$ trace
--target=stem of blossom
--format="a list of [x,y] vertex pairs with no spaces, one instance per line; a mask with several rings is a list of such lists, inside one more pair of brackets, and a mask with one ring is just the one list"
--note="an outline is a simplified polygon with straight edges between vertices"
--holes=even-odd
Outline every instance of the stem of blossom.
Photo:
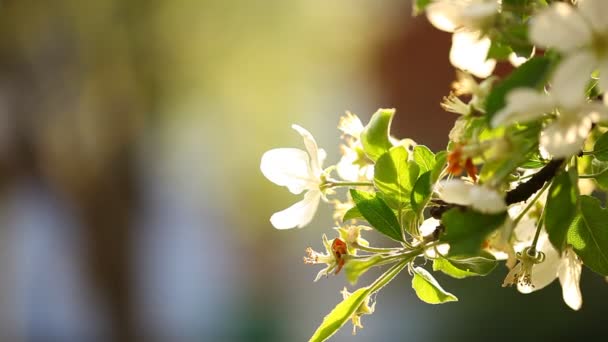
[[371,253],[391,253],[396,252],[402,250],[402,248],[381,248],[365,246],[360,245],[355,243],[354,246],[355,247],[360,250],[363,251]]
[[551,183],[552,182],[548,182],[544,184],[544,186],[538,192],[534,198],[519,214],[513,221],[513,224],[514,228],[525,215],[534,205],[539,199],[543,192],[548,188]]
[[535,253],[536,253],[536,247],[540,234],[540,232],[542,228],[544,220],[544,214],[545,212],[543,207],[543,210],[537,224],[535,235],[530,247],[530,252]]
[[581,151],[580,156],[590,155],[594,155],[595,153],[595,151]]
[[375,185],[371,182],[349,182],[333,180],[329,179],[325,183],[321,184],[321,189],[324,189],[338,187],[361,186],[373,186]]
[[600,176],[605,173],[604,172],[608,171],[608,169],[605,169],[598,173],[591,174],[587,174],[579,175],[578,178],[580,179],[584,179],[595,178]]

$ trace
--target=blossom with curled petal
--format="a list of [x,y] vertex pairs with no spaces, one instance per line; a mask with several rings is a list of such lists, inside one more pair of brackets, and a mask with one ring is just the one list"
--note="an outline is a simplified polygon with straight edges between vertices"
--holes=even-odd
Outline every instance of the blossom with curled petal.
[[486,58],[492,41],[481,33],[481,29],[489,23],[498,12],[499,6],[498,1],[494,0],[439,0],[433,2],[426,7],[426,14],[428,19],[436,28],[448,32],[453,32],[450,54],[450,61],[455,67],[467,71],[480,78],[487,78],[492,72],[496,64],[495,60]]
[[313,218],[323,194],[320,188],[323,174],[322,165],[326,155],[324,149],[319,149],[313,136],[305,129],[297,125],[291,125],[302,137],[307,151],[295,148],[279,148],[268,151],[262,156],[260,168],[265,177],[277,185],[284,186],[294,194],[300,194],[305,191],[304,199],[287,208],[272,215],[270,219],[273,226],[278,229],[300,228],[308,224]]
[[340,145],[340,149],[342,156],[336,166],[336,170],[340,178],[349,181],[361,181],[372,180],[374,175],[374,166],[364,153],[360,137],[364,127],[360,119],[355,115],[347,111],[346,114],[340,118],[339,122],[338,129],[343,132],[342,137],[345,143]]
[[556,116],[554,120],[543,128],[540,138],[540,148],[557,158],[564,158],[569,157],[579,152],[591,130],[594,123],[608,119],[608,108],[600,102],[587,102],[582,91],[568,92],[560,88],[561,83],[554,83],[551,89],[551,93],[547,94],[528,88],[516,88],[506,95],[506,106],[492,117],[492,125],[496,127],[502,125],[506,126],[518,122],[534,121],[543,117],[548,113],[555,112]]
[[608,20],[608,0],[580,0],[577,8],[562,2],[556,2],[541,12],[532,19],[529,30],[529,39],[538,46],[545,48],[552,48],[560,52],[564,57],[557,67],[552,78],[552,85],[556,88],[554,92],[557,98],[564,97],[566,102],[569,98],[574,102],[564,104],[568,106],[574,106],[578,101],[570,94],[583,94],[585,86],[589,81],[591,72],[598,68],[600,72],[599,86],[604,91],[608,91]]
[[503,197],[495,190],[485,186],[468,183],[458,179],[452,179],[439,182],[437,189],[439,196],[444,202],[466,206],[470,206],[477,211],[490,214],[503,212],[507,210],[507,206]]

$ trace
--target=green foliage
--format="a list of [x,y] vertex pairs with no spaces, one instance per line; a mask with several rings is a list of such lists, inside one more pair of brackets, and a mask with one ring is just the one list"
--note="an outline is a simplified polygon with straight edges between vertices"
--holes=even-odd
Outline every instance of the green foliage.
[[506,213],[494,214],[484,214],[469,210],[464,210],[457,208],[453,208],[442,215],[442,224],[446,227],[445,231],[440,237],[440,241],[445,242],[450,244],[450,248],[449,255],[476,255],[480,249],[483,242],[489,234],[499,227],[504,221],[507,215]]
[[488,121],[501,109],[506,105],[506,96],[511,90],[522,87],[534,88],[538,89],[544,86],[551,69],[551,60],[546,57],[533,57],[514,71],[506,78],[495,86],[487,97],[486,104],[486,114]]
[[595,142],[593,153],[595,157],[596,158],[601,161],[608,161],[608,132],[602,134],[599,139]]
[[419,214],[422,212],[429,200],[432,194],[432,185],[433,185],[431,181],[432,171],[427,171],[418,178],[411,193],[411,206],[414,211]]
[[355,206],[349,209],[344,215],[342,219],[342,222],[347,222],[345,221],[363,218],[357,206],[355,204]]
[[418,166],[421,174],[429,171],[433,170],[436,163],[436,157],[434,153],[427,147],[423,145],[416,145],[413,150],[413,159]]
[[403,241],[403,237],[400,225],[394,213],[381,197],[377,196],[375,193],[360,191],[355,189],[351,189],[350,192],[352,198],[363,217],[378,231],[396,241]]
[[456,279],[460,279],[473,276],[485,276],[492,272],[496,267],[498,263],[494,257],[488,253],[480,253],[480,255],[474,256],[453,256],[446,258],[441,257],[434,260],[433,263],[433,271],[440,271]]
[[565,246],[567,234],[569,227],[577,213],[577,205],[578,191],[576,171],[573,167],[569,172],[562,172],[555,177],[549,189],[545,211],[545,227],[551,242],[555,248],[561,252]]
[[430,273],[421,267],[414,267],[414,275],[412,281],[412,287],[415,291],[418,297],[423,301],[430,304],[440,304],[453,301],[458,301],[457,297],[450,293],[444,290]]
[[413,15],[418,15],[422,13],[431,2],[433,0],[414,0],[412,6],[413,4],[413,10],[412,8]]
[[389,139],[390,135],[390,128],[393,117],[395,113],[395,109],[379,109],[371,118],[361,134],[361,142],[365,153],[372,161],[376,161],[379,157],[389,150],[393,146]]
[[358,279],[373,266],[377,265],[379,263],[383,260],[382,256],[376,254],[364,259],[352,259],[345,263],[344,269],[346,276],[347,280],[353,285],[357,284]]
[[432,170],[431,181],[433,184],[437,181],[447,162],[447,151],[439,151],[435,156],[435,164]]
[[379,190],[383,193],[388,204],[395,209],[401,209],[409,206],[411,193],[419,174],[419,166],[414,162],[408,160],[408,153],[406,149],[400,145],[391,149],[377,160],[374,171],[374,183]]
[[608,211],[602,208],[598,199],[588,196],[580,196],[580,210],[568,231],[567,241],[580,257],[585,265],[595,272],[604,276],[608,276]]

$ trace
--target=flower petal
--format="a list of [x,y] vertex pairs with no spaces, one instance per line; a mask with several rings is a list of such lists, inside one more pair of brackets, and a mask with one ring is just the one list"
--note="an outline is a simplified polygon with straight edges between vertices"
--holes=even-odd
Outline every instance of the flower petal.
[[560,105],[568,109],[572,109],[585,103],[585,87],[590,79],[590,74],[597,65],[597,60],[587,49],[580,52],[574,53],[566,57],[557,67],[553,75],[551,85],[551,93]]
[[427,18],[431,24],[441,31],[452,32],[460,26],[460,12],[462,11],[462,7],[455,3],[447,1],[437,1],[428,5],[425,10]]
[[606,33],[608,30],[608,21],[605,19],[608,15],[608,1],[604,0],[586,0],[584,1],[579,1],[578,7],[582,15],[587,19],[595,33]]
[[299,194],[306,189],[316,186],[314,180],[310,177],[309,156],[305,151],[294,148],[280,148],[268,151],[262,156],[260,168],[265,177],[274,183],[281,186],[285,186],[294,194]]
[[582,305],[582,295],[579,286],[582,267],[581,263],[577,258],[576,254],[570,249],[566,249],[563,253],[562,259],[558,269],[558,275],[562,289],[563,299],[568,306],[574,310],[579,310]]
[[506,99],[506,105],[503,109],[496,113],[492,119],[492,126],[495,127],[503,125],[507,126],[517,122],[525,122],[534,120],[541,117],[546,113],[554,109],[555,105],[551,97],[545,94],[529,88],[516,88],[507,94]]
[[450,61],[452,65],[460,69],[468,72],[480,78],[485,78],[492,74],[497,61],[491,59],[486,59],[492,41],[486,37],[480,37],[480,32],[476,31],[458,31],[453,34],[452,41],[452,46],[450,52]]
[[437,186],[439,196],[444,202],[451,203],[461,205],[471,205],[471,200],[470,193],[473,185],[458,179],[452,179],[448,180],[442,181]]
[[315,177],[320,175],[322,171],[321,167],[326,155],[325,151],[319,149],[315,140],[311,133],[302,127],[295,124],[291,126],[295,130],[301,135],[304,141],[305,146],[310,156],[311,176]]
[[546,127],[543,131],[540,138],[540,145],[555,158],[564,158],[572,156],[578,153],[581,149],[591,129],[593,123],[590,117],[584,117],[580,119],[576,118],[561,118],[560,118]]
[[305,195],[303,200],[294,204],[288,208],[276,213],[271,216],[270,221],[275,228],[280,229],[288,229],[296,227],[300,228],[310,223],[318,207],[321,196],[320,190],[310,190]]
[[484,186],[473,186],[470,193],[471,204],[473,208],[480,212],[490,214],[503,212],[507,210],[506,202],[502,196],[496,191],[492,189],[488,188]]
[[568,52],[591,43],[592,35],[589,25],[585,21],[581,14],[573,7],[564,3],[554,3],[547,9],[543,11],[533,18],[530,25],[529,34],[530,39],[534,44],[545,48],[549,47],[554,48],[561,52]]

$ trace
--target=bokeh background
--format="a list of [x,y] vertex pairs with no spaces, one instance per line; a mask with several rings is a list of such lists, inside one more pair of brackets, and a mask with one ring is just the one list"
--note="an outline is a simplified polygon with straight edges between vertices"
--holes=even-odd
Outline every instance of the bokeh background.
[[[1,0],[0,5],[0,341],[305,341],[339,299],[344,275],[312,282],[319,268],[302,264],[305,247],[321,248],[320,236],[332,228],[331,209],[323,205],[311,225],[302,230],[277,231],[268,222],[270,215],[300,199],[263,178],[258,166],[262,152],[275,147],[301,147],[301,139],[289,126],[295,122],[309,129],[334,163],[338,160],[338,117],[347,109],[366,119],[379,107],[397,107],[393,135],[408,137],[437,150],[445,146],[455,116],[442,112],[438,104],[455,75],[447,60],[451,36],[431,28],[423,17],[412,18],[410,1],[320,0],[129,0],[79,1]],[[350,323],[332,339],[338,341],[544,340],[605,334],[607,283],[601,278],[585,271],[582,278],[584,304],[580,313],[571,312],[562,301],[559,284],[527,296],[499,287],[507,271],[501,264],[491,277],[457,281],[438,275],[439,281],[461,301],[440,306],[425,305],[414,296],[408,275],[404,273],[377,296],[376,314],[362,318],[365,328],[352,337]],[[360,283],[368,284],[378,272],[370,272]]]

